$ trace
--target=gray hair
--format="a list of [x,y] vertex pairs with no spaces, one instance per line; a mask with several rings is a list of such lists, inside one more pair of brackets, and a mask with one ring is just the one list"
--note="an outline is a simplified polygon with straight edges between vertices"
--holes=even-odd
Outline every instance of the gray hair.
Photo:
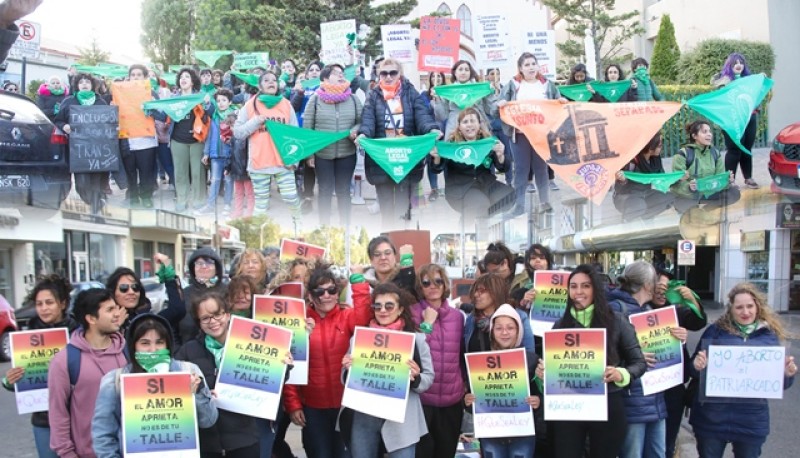
[[657,280],[656,270],[652,264],[642,260],[638,260],[626,266],[623,272],[622,276],[618,277],[618,281],[622,290],[632,294],[639,292],[646,284],[654,285]]

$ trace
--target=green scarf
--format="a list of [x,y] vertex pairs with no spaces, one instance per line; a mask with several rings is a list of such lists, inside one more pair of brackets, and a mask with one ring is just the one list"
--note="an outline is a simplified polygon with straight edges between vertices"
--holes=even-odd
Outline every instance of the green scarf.
[[193,94],[181,96],[160,100],[154,100],[146,102],[142,105],[143,110],[158,110],[162,111],[174,121],[181,121],[196,106],[202,104],[207,94],[201,92]]
[[80,104],[85,106],[88,105],[92,105],[95,103],[96,95],[94,91],[88,90],[90,91],[79,91],[74,95]]
[[650,76],[648,72],[648,69],[644,67],[640,67],[635,70],[634,74],[636,78],[646,85],[650,85]]
[[259,75],[230,71],[231,75],[235,76],[249,85],[257,88],[258,86]]
[[301,86],[302,86],[304,90],[312,90],[318,88],[321,83],[321,81],[318,77],[313,79],[305,80],[301,82]]
[[220,58],[224,56],[228,55],[233,52],[229,50],[201,50],[193,52],[196,59],[203,62],[210,67],[213,67]]
[[176,273],[174,268],[175,267],[171,265],[161,264],[159,268],[156,273],[160,283],[165,283],[172,280],[176,277]]
[[151,87],[153,90],[157,90],[160,86],[159,80],[155,78],[150,78],[151,86]]
[[497,140],[494,136],[489,138],[468,142],[445,142],[437,141],[436,145],[438,153],[442,158],[448,159],[468,165],[475,166],[483,165],[487,167],[492,164],[489,156]]
[[51,88],[48,85],[48,88],[51,94],[54,95],[59,96],[64,94],[65,92],[65,88],[62,86],[57,89]]
[[231,315],[234,315],[250,319],[251,317],[252,319],[250,310],[244,309],[246,310],[234,310],[230,311]]
[[697,192],[702,193],[704,197],[708,197],[716,193],[728,188],[730,181],[730,173],[726,171],[723,173],[696,179]]
[[592,94],[587,88],[587,84],[591,84],[592,88],[599,94],[610,102],[617,102],[622,95],[629,89],[631,84],[630,80],[624,80],[612,82],[603,82],[591,81],[587,83],[581,83],[573,85],[559,86],[559,90],[564,97],[571,100],[583,102],[591,100]]
[[229,106],[229,108],[223,111],[218,109],[215,110],[213,115],[214,119],[220,122],[224,121],[230,114],[234,114],[237,110],[231,106]]
[[275,145],[285,164],[294,164],[310,156],[324,148],[336,142],[345,138],[350,134],[349,130],[335,132],[319,131],[291,126],[272,121],[266,121],[266,129],[270,134]]
[[578,310],[573,307],[570,310],[571,315],[585,328],[589,328],[593,317],[594,307],[592,303],[583,310]]
[[214,356],[216,368],[220,367],[224,349],[224,345],[212,337],[206,334],[204,341],[207,350]]
[[262,102],[266,107],[270,109],[274,107],[282,100],[284,100],[283,96],[279,95],[258,94],[258,100]]
[[[667,291],[664,293],[668,304],[683,305],[689,308],[697,317],[702,319],[703,315],[693,301],[684,298],[678,290],[678,287],[685,286],[685,282],[678,280],[670,280],[667,285]],[[701,300],[693,290],[692,292],[697,301]]]
[[480,83],[456,83],[448,85],[437,86],[435,89],[436,95],[455,104],[462,110],[473,105],[488,95],[494,92],[488,82]]
[[745,338],[750,336],[757,328],[758,327],[758,323],[754,321],[752,324],[746,325],[741,325],[738,323],[734,321],[734,324],[737,328],[744,336]]
[[135,352],[135,359],[144,370],[149,373],[161,373],[168,372],[171,359],[171,357],[169,349],[161,349],[154,352]]
[[684,176],[684,172],[662,173],[642,173],[625,171],[623,173],[626,179],[635,182],[643,184],[650,184],[654,190],[664,193],[668,192],[670,187]]
[[207,85],[205,85],[201,86],[201,92],[203,92],[213,96],[217,89],[212,82]]
[[425,135],[402,137],[371,139],[363,138],[358,142],[366,152],[395,183],[400,183],[425,157],[434,147],[437,137],[437,133],[429,133]]

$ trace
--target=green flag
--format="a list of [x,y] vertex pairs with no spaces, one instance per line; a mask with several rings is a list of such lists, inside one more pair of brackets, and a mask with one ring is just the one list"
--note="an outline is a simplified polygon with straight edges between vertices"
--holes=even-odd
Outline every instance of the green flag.
[[696,179],[697,192],[701,193],[706,197],[728,188],[730,177],[730,173],[726,171],[722,173],[714,175]]
[[431,150],[434,146],[438,135],[435,132],[420,136],[400,137],[375,139],[361,138],[358,143],[374,161],[397,183],[403,180],[411,171]]
[[168,85],[178,85],[177,78],[177,73],[163,73],[160,78],[167,82]]
[[180,71],[181,69],[189,67],[188,65],[178,64],[174,65],[169,65],[168,67],[168,71],[176,73]]
[[260,94],[257,99],[262,102],[266,107],[271,109],[283,100],[284,100],[283,96],[279,95]]
[[742,150],[750,153],[740,142],[753,111],[758,107],[773,85],[773,81],[762,74],[740,77],[721,89],[693,97],[686,102],[688,106],[719,126],[726,132],[737,146]]
[[[690,308],[698,318],[703,318],[703,315],[692,300],[684,298],[678,289],[680,287],[685,285],[685,281],[674,280],[670,280],[667,286],[667,290],[665,294],[668,304],[684,305]],[[690,290],[697,301],[699,302],[700,298],[695,292]]]
[[196,106],[203,103],[206,94],[201,92],[196,94],[181,96],[160,100],[155,100],[146,102],[141,106],[145,110],[160,110],[167,114],[173,121],[177,121],[181,120]]
[[480,83],[467,83],[465,84],[457,83],[439,86],[435,88],[436,95],[457,105],[459,109],[464,109],[473,105],[480,100],[493,92],[489,82],[484,82]]
[[320,86],[321,82],[322,81],[318,78],[313,78],[315,79],[303,80],[301,84],[304,90],[308,90],[315,89]]
[[251,86],[258,88],[259,75],[255,74],[242,73],[238,72],[231,71],[230,74],[238,78],[246,83]]
[[351,65],[345,68],[344,69],[344,76],[348,81],[352,81],[356,76],[357,75],[358,67],[357,65]]
[[661,173],[641,173],[624,171],[626,172],[623,172],[626,179],[643,184],[650,184],[654,190],[664,193],[668,192],[670,187],[684,176],[685,172]]
[[232,51],[226,50],[204,50],[202,51],[194,51],[194,55],[196,59],[204,63],[210,67],[213,67],[220,58],[224,56],[228,55],[232,53]]
[[[612,82],[603,82],[593,81],[589,82],[595,91],[611,102],[617,102],[622,95],[630,88],[631,80],[624,80]],[[584,102],[589,101],[593,95],[587,88],[587,82],[578,84],[558,87],[561,95],[568,99],[575,101]]]
[[439,156],[461,163],[473,166],[478,166],[482,164],[487,160],[489,155],[497,140],[494,136],[485,139],[468,142],[447,142],[437,141],[436,145]]
[[349,130],[334,132],[329,132],[306,129],[287,125],[272,121],[266,121],[267,130],[270,134],[275,145],[285,164],[294,164],[312,155],[318,151],[335,142],[345,138],[350,134]]
[[118,68],[106,65],[107,66],[93,66],[75,65],[76,72],[86,73],[103,77],[114,78],[123,78],[128,76],[128,68]]

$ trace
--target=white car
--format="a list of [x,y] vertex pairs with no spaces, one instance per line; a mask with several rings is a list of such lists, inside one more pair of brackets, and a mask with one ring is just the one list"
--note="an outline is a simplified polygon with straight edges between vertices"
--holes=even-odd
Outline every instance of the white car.
[[168,306],[168,297],[165,285],[160,283],[157,278],[145,278],[141,280],[147,297],[150,301],[152,308],[152,313],[159,313],[164,308]]

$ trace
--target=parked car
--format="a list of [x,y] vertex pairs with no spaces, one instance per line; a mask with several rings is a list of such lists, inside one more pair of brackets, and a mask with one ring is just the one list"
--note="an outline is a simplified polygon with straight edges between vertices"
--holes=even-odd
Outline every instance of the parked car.
[[[16,319],[20,329],[27,329],[29,321],[36,316],[35,306],[31,301],[26,301],[23,306],[16,311]],[[82,291],[93,288],[106,288],[105,284],[97,281],[89,281],[87,282],[81,282],[73,284],[73,289],[70,294],[70,299],[68,307],[68,313],[71,314],[73,309],[74,301],[78,294]]]
[[789,125],[781,130],[776,136],[773,142],[768,165],[770,175],[773,181],[771,185],[772,192],[783,194],[794,197],[800,197],[800,122]]
[[22,205],[29,205],[42,208],[58,209],[70,191],[71,185],[66,137],[54,134],[54,126],[34,102],[23,95],[0,91],[0,204],[17,206]]
[[15,316],[14,310],[5,298],[0,294],[0,361],[9,361],[11,358],[10,337],[10,333],[18,330],[18,325]]
[[158,278],[152,277],[154,278],[143,278],[141,281],[144,287],[145,293],[148,299],[150,300],[153,313],[159,313],[164,308],[168,306],[168,297],[165,285],[159,282]]

